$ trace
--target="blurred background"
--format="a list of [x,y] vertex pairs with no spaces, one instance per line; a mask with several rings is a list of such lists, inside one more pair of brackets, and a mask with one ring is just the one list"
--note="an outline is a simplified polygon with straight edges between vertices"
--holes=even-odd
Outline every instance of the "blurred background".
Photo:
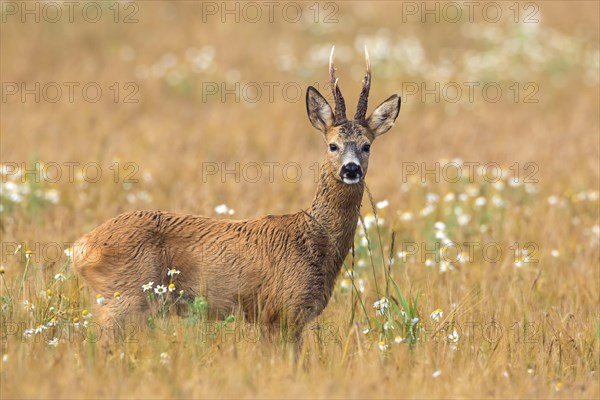
[[[598,3],[590,2],[503,3],[496,8],[482,3],[472,9],[460,3],[377,2],[261,3],[177,2],[173,1],[77,3],[70,7],[56,3],[4,3],[2,31],[2,160],[33,169],[36,162],[59,164],[62,175],[52,187],[58,204],[56,223],[76,227],[80,233],[118,212],[141,208],[164,209],[213,215],[215,206],[223,203],[234,206],[237,218],[294,211],[310,203],[315,185],[313,170],[324,150],[320,135],[307,121],[304,100],[306,86],[315,84],[329,100],[327,65],[331,47],[335,44],[339,83],[353,116],[364,72],[363,45],[369,47],[373,72],[369,111],[393,93],[403,94],[402,109],[395,128],[374,144],[368,183],[376,197],[389,199],[396,208],[404,209],[402,163],[432,163],[456,158],[475,163],[497,162],[506,174],[516,162],[524,175],[524,163],[536,162],[539,185],[558,191],[585,187],[598,183]],[[287,163],[299,163],[302,174],[298,179],[287,179],[282,167]],[[70,167],[64,163],[73,163],[73,182],[65,178]],[[261,179],[254,179],[257,169],[247,163],[259,163]],[[220,176],[226,168],[240,173]],[[287,178],[295,176],[295,168],[290,167]],[[279,163],[269,174],[268,163]],[[5,192],[3,206],[11,208]],[[94,182],[98,168],[103,176]]]

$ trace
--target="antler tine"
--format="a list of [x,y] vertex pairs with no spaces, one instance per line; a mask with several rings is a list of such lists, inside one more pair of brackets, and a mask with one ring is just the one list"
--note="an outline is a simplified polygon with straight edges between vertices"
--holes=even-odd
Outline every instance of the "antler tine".
[[335,46],[336,45],[334,45],[331,50],[329,62],[329,74],[330,82],[333,94],[335,101],[335,94],[336,96],[335,90],[336,85],[337,87],[337,80],[335,77],[335,70],[334,66],[333,61]]
[[365,121],[368,105],[368,98],[370,89],[371,79],[371,68],[369,56],[366,44],[364,48],[365,50],[366,72],[363,82],[363,88],[362,88],[355,116],[355,120],[361,122]]
[[335,103],[334,124],[338,124],[346,121],[346,117],[345,102],[338,85],[338,80],[335,76],[335,69],[333,61],[335,46],[333,46],[330,54],[329,69],[330,79],[330,83]]

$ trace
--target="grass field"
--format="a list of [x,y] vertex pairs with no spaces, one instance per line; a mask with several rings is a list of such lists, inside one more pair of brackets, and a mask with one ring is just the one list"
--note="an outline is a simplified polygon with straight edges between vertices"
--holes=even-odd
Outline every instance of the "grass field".
[[[600,357],[600,241],[599,2],[577,1],[477,3],[471,10],[464,2],[334,2],[258,3],[176,1],[110,2],[2,2],[0,32],[2,99],[0,120],[2,179],[0,229],[2,236],[0,382],[2,398],[490,398],[598,398]],[[353,254],[348,256],[328,308],[304,333],[304,346],[296,363],[290,343],[257,340],[257,327],[234,315],[223,321],[206,320],[204,300],[197,298],[183,318],[166,311],[173,306],[157,293],[148,296],[156,306],[149,320],[133,320],[119,340],[103,344],[94,315],[104,299],[116,294],[91,292],[70,268],[72,243],[92,228],[123,211],[154,209],[239,219],[297,211],[309,206],[316,188],[315,171],[326,148],[306,116],[304,98],[307,85],[315,85],[326,95],[328,53],[335,44],[339,83],[352,116],[364,74],[363,45],[368,44],[373,71],[369,111],[393,93],[402,94],[403,105],[395,127],[373,145],[365,196]]]

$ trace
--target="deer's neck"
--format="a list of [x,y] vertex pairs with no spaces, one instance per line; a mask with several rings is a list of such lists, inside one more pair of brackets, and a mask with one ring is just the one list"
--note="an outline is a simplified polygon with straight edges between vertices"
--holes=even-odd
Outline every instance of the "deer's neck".
[[334,248],[328,249],[327,253],[331,257],[333,262],[331,266],[339,272],[343,260],[351,248],[357,226],[362,198],[364,190],[364,185],[362,181],[356,184],[346,184],[334,178],[325,169],[321,168],[317,191],[312,204],[308,211],[311,220],[310,224],[314,230],[320,233],[315,237],[322,237],[324,233],[329,240],[325,240],[326,243],[333,244]]

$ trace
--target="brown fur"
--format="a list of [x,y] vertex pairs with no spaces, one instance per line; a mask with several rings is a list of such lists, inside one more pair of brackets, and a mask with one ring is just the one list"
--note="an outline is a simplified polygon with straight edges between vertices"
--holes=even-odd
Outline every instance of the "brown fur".
[[[314,88],[308,88],[307,99],[309,118],[316,128],[322,130],[325,143],[339,145],[339,151],[329,151],[321,169],[316,195],[309,209],[297,213],[237,221],[214,219],[198,216],[156,211],[138,211],[120,215],[106,222],[81,238],[74,248],[74,268],[87,282],[93,291],[110,299],[101,309],[100,320],[105,323],[122,320],[125,316],[145,311],[149,306],[142,285],[152,281],[166,286],[171,281],[166,272],[173,267],[181,272],[173,279],[178,293],[182,289],[186,298],[203,297],[207,300],[210,317],[220,318],[236,310],[241,311],[248,319],[275,326],[283,320],[299,334],[305,324],[320,314],[327,305],[343,262],[352,245],[364,189],[363,179],[354,184],[345,184],[339,174],[346,156],[350,151],[360,163],[364,175],[367,169],[369,152],[359,150],[392,126],[400,107],[398,95],[393,96],[376,109],[370,119],[359,121],[344,121],[339,125],[333,126],[334,117],[330,106]],[[111,299],[114,291],[121,294],[120,300]]]

